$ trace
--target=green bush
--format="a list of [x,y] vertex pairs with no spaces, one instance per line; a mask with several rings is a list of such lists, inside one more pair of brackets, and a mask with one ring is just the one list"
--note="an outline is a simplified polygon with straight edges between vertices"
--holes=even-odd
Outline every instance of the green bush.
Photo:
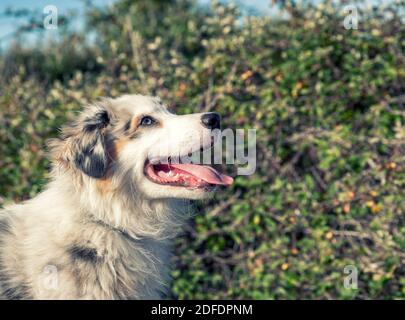
[[[170,297],[184,299],[222,298],[285,299],[405,299],[405,131],[404,122],[405,110],[404,1],[390,2],[386,7],[368,8],[359,4],[359,30],[343,28],[344,13],[342,5],[326,1],[315,6],[308,4],[299,6],[289,1],[279,1],[280,14],[271,17],[242,14],[238,7],[213,3],[207,8],[199,7],[191,1],[121,1],[108,8],[87,7],[87,33],[96,35],[90,42],[84,36],[66,33],[63,40],[43,48],[12,47],[1,56],[0,65],[3,76],[0,80],[0,205],[34,196],[44,186],[48,166],[44,146],[45,139],[56,135],[60,126],[73,116],[82,105],[101,96],[117,96],[124,93],[145,93],[158,95],[178,113],[216,110],[223,115],[224,127],[257,129],[257,170],[252,176],[237,176],[233,187],[217,194],[214,199],[196,205],[196,214],[183,236],[177,241]],[[359,269],[359,286],[357,290],[343,288],[344,267],[352,264]],[[227,170],[235,175],[237,169],[230,165]]]

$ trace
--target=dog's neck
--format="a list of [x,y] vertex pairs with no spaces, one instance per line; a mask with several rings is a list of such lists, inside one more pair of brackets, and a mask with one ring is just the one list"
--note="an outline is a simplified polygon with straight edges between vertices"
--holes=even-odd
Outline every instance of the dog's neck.
[[139,194],[133,187],[125,186],[119,186],[112,188],[107,192],[100,192],[96,181],[89,179],[79,182],[71,180],[71,175],[59,174],[51,184],[56,184],[59,189],[63,185],[66,190],[66,194],[70,194],[74,199],[72,203],[75,203],[79,208],[83,218],[102,224],[107,228],[118,231],[135,239],[146,238],[151,238],[155,240],[162,240],[175,237],[180,231],[185,219],[189,216],[186,211],[189,206],[189,201],[180,199],[146,199]]

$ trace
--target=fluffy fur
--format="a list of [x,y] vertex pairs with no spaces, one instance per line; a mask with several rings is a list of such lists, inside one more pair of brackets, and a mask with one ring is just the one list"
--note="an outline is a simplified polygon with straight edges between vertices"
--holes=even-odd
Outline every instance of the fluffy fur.
[[[150,155],[174,144],[178,153],[182,154],[206,147],[201,139],[203,133],[199,114],[180,116],[169,113],[159,99],[137,95],[132,95],[114,99],[107,99],[86,107],[73,123],[62,129],[61,136],[49,142],[50,154],[53,164],[50,181],[41,193],[29,201],[7,207],[0,212],[0,297],[4,299],[156,299],[162,297],[168,285],[168,270],[172,240],[179,231],[187,215],[188,199],[200,199],[207,196],[207,190],[190,190],[186,188],[157,185],[144,177],[143,166]],[[152,126],[143,129],[139,124],[142,115],[151,115],[159,121]]]

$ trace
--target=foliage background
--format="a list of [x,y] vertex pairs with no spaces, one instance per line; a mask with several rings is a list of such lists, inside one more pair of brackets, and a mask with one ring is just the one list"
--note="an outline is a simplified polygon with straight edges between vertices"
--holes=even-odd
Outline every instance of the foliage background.
[[[299,5],[292,1],[275,1],[279,12],[276,16],[254,15],[237,6],[212,3],[206,8],[188,0],[154,1],[119,0],[110,7],[98,8],[88,5],[86,11],[86,32],[79,33],[68,30],[69,17],[61,18],[60,38],[42,46],[25,46],[19,37],[0,57],[0,205],[29,198],[38,193],[46,181],[48,164],[44,147],[45,140],[56,135],[58,130],[83,104],[103,96],[117,96],[123,93],[145,93],[158,95],[178,113],[214,110],[222,113],[226,128],[257,128],[257,169],[254,175],[237,177],[232,188],[219,193],[210,202],[196,205],[197,213],[184,235],[177,242],[170,297],[183,299],[226,298],[281,299],[405,299],[405,227],[404,223],[405,143],[404,117],[405,113],[404,0],[368,7],[359,3],[359,30],[346,30],[343,26],[343,2],[305,2]],[[359,271],[358,290],[344,289],[344,267],[353,264]],[[229,166],[228,172],[235,175],[235,167]],[[32,27],[40,25],[30,17]]]

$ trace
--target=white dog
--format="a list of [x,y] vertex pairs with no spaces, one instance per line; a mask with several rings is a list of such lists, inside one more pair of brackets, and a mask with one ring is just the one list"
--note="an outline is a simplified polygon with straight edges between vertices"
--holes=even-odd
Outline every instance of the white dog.
[[4,299],[151,299],[160,298],[167,288],[168,270],[172,239],[178,232],[185,218],[184,208],[187,203],[185,199],[201,199],[207,196],[216,185],[230,185],[233,178],[219,173],[211,167],[180,160],[192,153],[211,148],[213,141],[209,131],[220,128],[220,116],[215,113],[194,114],[178,116],[169,112],[159,99],[138,95],[128,95],[115,99],[106,99],[85,109],[72,124],[63,128],[61,137],[51,140],[49,144],[53,166],[50,181],[45,190],[33,199],[20,204],[7,207],[0,212],[0,297]]

